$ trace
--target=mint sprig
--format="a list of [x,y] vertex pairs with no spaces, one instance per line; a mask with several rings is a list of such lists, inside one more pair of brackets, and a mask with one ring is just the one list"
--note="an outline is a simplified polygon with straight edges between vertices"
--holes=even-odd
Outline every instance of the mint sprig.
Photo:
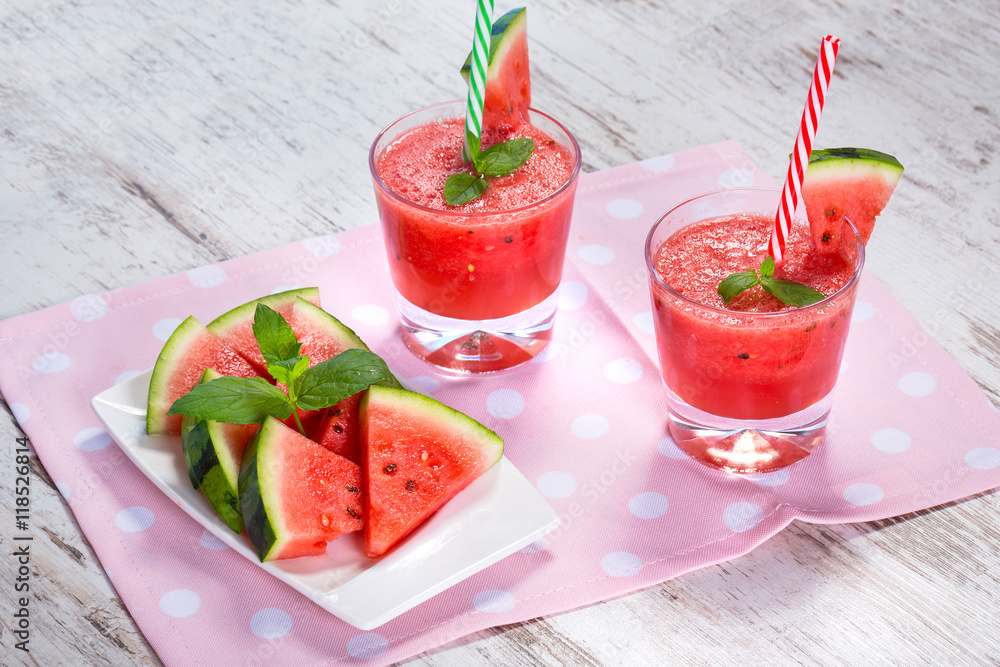
[[775,266],[773,258],[768,255],[759,267],[759,274],[752,269],[742,272],[731,274],[720,283],[717,290],[727,306],[737,295],[760,284],[765,292],[777,298],[784,304],[799,307],[807,306],[825,299],[826,295],[819,291],[802,284],[773,277]]
[[484,179],[475,175],[463,172],[448,177],[444,186],[443,193],[446,203],[455,206],[469,202],[481,196],[487,190],[487,183]]
[[293,331],[281,314],[262,304],[257,305],[253,326],[254,334],[261,352],[268,364],[267,369],[276,382],[284,386],[284,390],[262,378],[246,378],[225,376],[197,385],[172,404],[167,414],[185,414],[199,419],[235,424],[261,423],[268,415],[283,420],[293,415],[299,432],[306,435],[298,414],[298,410],[320,410],[335,405],[344,399],[379,383],[393,384],[394,378],[383,360],[369,350],[351,349],[310,367],[308,356],[299,354],[301,347]]
[[[529,159],[535,148],[534,140],[530,138],[519,138],[501,142],[481,151],[479,138],[466,131],[467,142],[475,174],[464,172],[449,176],[445,183],[443,193],[446,203],[453,206],[464,204],[481,196],[487,189],[489,182],[485,179],[506,176],[514,172]],[[469,158],[463,147],[463,157]]]

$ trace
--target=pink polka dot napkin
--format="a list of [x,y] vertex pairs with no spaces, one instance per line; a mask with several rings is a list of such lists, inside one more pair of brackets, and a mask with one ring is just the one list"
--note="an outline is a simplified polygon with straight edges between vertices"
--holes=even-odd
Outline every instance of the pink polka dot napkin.
[[[642,249],[645,234],[659,214],[684,198],[722,187],[774,184],[760,174],[737,142],[732,140],[581,177],[554,340],[542,357],[513,371],[486,377],[451,377],[410,356],[396,336],[393,297],[377,225],[306,241],[108,293],[92,295],[0,323],[0,388],[133,616],[165,664],[379,665],[406,658],[476,630],[558,612],[626,593],[747,552],[797,518],[812,522],[850,522],[883,518],[940,504],[1000,485],[1000,415],[980,390],[878,283],[866,276],[857,304],[826,443],[808,459],[779,472],[745,478],[714,471],[685,457],[665,434],[662,390],[657,368]],[[563,519],[558,530],[371,632],[358,632],[236,554],[165,498],[116,447],[89,408],[90,397],[152,365],[164,340],[183,318],[192,314],[205,322],[234,305],[286,287],[319,285],[325,307],[355,329],[398,373],[437,398],[478,418],[506,439],[506,453]]]

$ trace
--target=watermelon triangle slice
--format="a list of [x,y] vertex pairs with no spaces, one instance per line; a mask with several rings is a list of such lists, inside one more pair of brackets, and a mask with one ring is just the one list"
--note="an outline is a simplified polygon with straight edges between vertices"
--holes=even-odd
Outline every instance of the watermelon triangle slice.
[[371,386],[361,402],[361,440],[364,451],[363,475],[367,493],[364,551],[370,557],[380,557],[398,543],[462,489],[500,459],[503,452],[503,442],[498,435],[475,420],[429,397],[397,388]]
[[212,368],[222,374],[243,377],[258,377],[257,371],[236,351],[192,316],[183,321],[167,340],[155,363],[150,382],[148,397],[146,427],[147,433],[151,435],[180,435],[182,415],[166,415],[173,403],[201,381],[202,375],[207,368]]
[[261,561],[265,561],[323,554],[328,542],[343,534],[360,530],[363,524],[363,491],[359,466],[327,450],[272,417],[268,417],[244,451],[239,476],[240,505],[248,535]]
[[[484,108],[482,126],[484,134],[498,130],[511,130],[527,120],[531,99],[531,90],[527,38],[527,25],[526,8],[522,7],[508,12],[495,21],[492,26],[489,59],[484,96]],[[471,51],[460,71],[468,84],[471,69],[472,57]]]
[[877,217],[887,204],[903,172],[904,168],[895,157],[875,150],[857,148],[836,148],[812,151],[802,188],[802,198],[806,208],[815,247],[820,254],[833,254],[842,252],[845,229],[845,219],[850,221],[866,243],[870,237]]

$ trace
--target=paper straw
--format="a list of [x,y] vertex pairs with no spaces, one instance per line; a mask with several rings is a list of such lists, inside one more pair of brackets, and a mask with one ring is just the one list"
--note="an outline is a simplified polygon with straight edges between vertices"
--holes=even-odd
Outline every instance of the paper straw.
[[799,201],[803,180],[808,164],[814,138],[839,49],[840,39],[827,34],[822,40],[820,54],[818,58],[784,184],[772,234],[768,246],[768,253],[779,266],[782,262],[790,227],[791,220]]
[[466,160],[471,159],[467,138],[470,133],[478,139],[481,135],[481,129],[484,101],[485,86],[494,9],[494,0],[477,0],[477,10],[469,80],[466,120],[466,137],[463,141],[463,156]]

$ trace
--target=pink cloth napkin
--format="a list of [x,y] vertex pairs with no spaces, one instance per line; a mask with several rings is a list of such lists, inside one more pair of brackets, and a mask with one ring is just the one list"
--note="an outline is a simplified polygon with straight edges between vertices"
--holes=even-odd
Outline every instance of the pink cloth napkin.
[[[396,336],[393,296],[377,225],[308,240],[108,293],[92,295],[0,323],[0,389],[91,543],[122,599],[165,664],[382,664],[400,660],[487,626],[512,623],[617,596],[747,552],[797,518],[820,523],[867,521],[934,506],[1000,485],[1000,415],[976,385],[873,278],[865,277],[857,304],[827,440],[813,456],[783,471],[748,478],[717,472],[686,458],[665,434],[662,389],[656,363],[642,248],[646,232],[660,213],[686,197],[722,187],[771,185],[733,140],[581,177],[554,340],[542,357],[518,369],[487,377],[449,377],[409,355]],[[506,454],[563,517],[557,531],[370,633],[341,622],[226,547],[163,496],[112,443],[88,405],[92,396],[152,365],[163,342],[181,319],[192,314],[205,322],[234,305],[285,287],[319,285],[324,306],[351,326],[398,372],[437,398],[480,419],[506,439]]]

